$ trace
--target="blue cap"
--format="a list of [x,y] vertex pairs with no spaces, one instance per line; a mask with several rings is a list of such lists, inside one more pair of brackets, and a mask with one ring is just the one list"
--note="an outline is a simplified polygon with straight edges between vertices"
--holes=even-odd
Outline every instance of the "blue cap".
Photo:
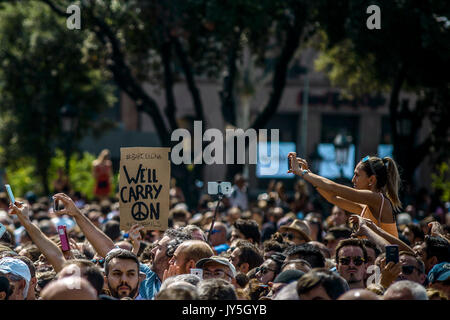
[[450,278],[450,262],[445,262],[434,265],[433,267],[428,274],[428,279],[430,283],[433,283],[437,281],[445,281]]
[[27,296],[29,284],[30,283],[31,275],[29,268],[24,262],[18,259],[10,257],[6,257],[0,260],[0,274],[13,274],[20,277],[24,279],[26,283],[26,285],[23,292],[24,298]]

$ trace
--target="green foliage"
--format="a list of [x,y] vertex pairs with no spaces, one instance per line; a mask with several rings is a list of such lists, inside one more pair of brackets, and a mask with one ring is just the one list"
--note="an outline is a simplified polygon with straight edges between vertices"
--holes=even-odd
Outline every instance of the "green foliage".
[[78,141],[92,129],[104,123],[97,118],[99,113],[113,104],[115,100],[112,86],[108,83],[109,75],[101,69],[94,67],[82,49],[89,40],[84,32],[72,31],[67,28],[65,19],[57,16],[44,4],[34,1],[17,4],[5,3],[0,11],[0,140],[4,150],[0,157],[1,164],[9,166],[23,157],[36,159],[33,162],[37,173],[43,180],[49,167],[54,148],[63,143],[64,134],[62,129],[61,112],[62,106],[69,103],[75,108],[77,124],[74,134],[74,140]]
[[433,173],[432,176],[432,186],[435,190],[439,190],[442,194],[440,199],[444,202],[449,202],[450,200],[450,171],[449,164],[445,162],[444,162],[437,166],[437,173]]
[[[44,190],[39,178],[35,173],[35,160],[30,158],[22,158],[16,165],[7,167],[6,172],[7,178],[13,189],[14,193],[18,196],[23,196],[26,192],[31,191],[39,195],[44,195]],[[77,153],[71,155],[70,164],[70,185],[73,191],[79,191],[89,199],[93,199],[93,193],[95,181],[92,175],[92,162],[95,160],[96,156],[87,152],[81,154]],[[65,167],[65,158],[63,150],[57,149],[54,157],[51,158],[49,172],[49,190],[53,191],[53,181],[57,179],[58,175],[58,169]],[[117,173],[114,178],[113,187],[113,191],[118,184]]]
[[[83,154],[72,154],[69,164],[70,168],[69,170],[70,184],[71,188],[75,191],[79,191],[89,199],[92,199],[95,181],[92,175],[92,162],[95,160],[96,156],[87,152],[83,152]],[[65,164],[65,160],[64,151],[57,149],[55,157],[52,158],[49,170],[49,189],[53,190],[52,182],[58,178],[58,168],[64,168]]]
[[369,54],[364,58],[358,57],[354,50],[354,45],[350,39],[345,39],[338,45],[327,49],[326,40],[321,42],[321,52],[319,56],[315,61],[315,68],[319,71],[325,72],[328,76],[333,86],[343,88],[342,96],[357,97],[367,94],[372,94],[375,92],[387,92],[390,86],[385,83],[381,83],[374,78],[376,64],[374,64],[375,59],[373,55]]
[[29,158],[25,158],[18,161],[15,166],[10,166],[5,169],[6,176],[15,196],[18,197],[24,197],[25,193],[32,190],[35,194],[43,195],[43,190],[42,186],[39,181],[39,177],[36,176],[35,172],[34,159]]

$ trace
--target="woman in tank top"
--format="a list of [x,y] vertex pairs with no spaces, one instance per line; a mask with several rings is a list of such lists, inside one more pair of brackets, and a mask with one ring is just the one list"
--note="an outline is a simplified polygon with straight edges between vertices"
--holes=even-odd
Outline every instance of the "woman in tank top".
[[311,172],[308,167],[308,163],[303,159],[297,158],[295,153],[291,152],[288,156],[292,168],[288,172],[301,176],[307,181],[317,188],[318,192],[328,201],[349,212],[357,214],[374,222],[376,225],[390,234],[398,238],[398,233],[396,223],[394,216],[394,212],[400,209],[401,205],[398,194],[400,179],[396,163],[390,157],[380,158],[367,156],[360,161],[355,168],[352,180],[354,188],[339,184]]

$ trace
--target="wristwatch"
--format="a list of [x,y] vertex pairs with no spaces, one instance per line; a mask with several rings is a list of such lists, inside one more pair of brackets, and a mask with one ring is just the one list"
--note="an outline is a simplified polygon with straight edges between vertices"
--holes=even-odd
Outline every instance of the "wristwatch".
[[309,173],[311,171],[309,170],[306,169],[302,170],[302,175],[301,173],[302,177],[303,177],[305,173]]

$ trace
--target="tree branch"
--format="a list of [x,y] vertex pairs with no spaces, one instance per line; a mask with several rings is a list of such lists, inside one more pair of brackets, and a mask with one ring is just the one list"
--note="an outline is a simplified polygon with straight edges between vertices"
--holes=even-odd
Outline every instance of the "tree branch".
[[300,23],[288,28],[287,38],[280,55],[276,64],[272,85],[273,90],[270,97],[269,101],[262,112],[257,117],[250,127],[256,130],[263,128],[272,116],[276,113],[285,87],[287,74],[288,65],[300,43],[301,34],[304,27],[304,23]]
[[[111,45],[112,51],[111,57],[113,62],[108,67],[111,71],[118,86],[125,92],[135,101],[138,111],[142,111],[148,114],[152,119],[159,136],[162,145],[166,144],[170,144],[170,136],[156,101],[148,95],[132,74],[131,69],[126,64],[126,60],[120,48],[120,44],[116,36],[108,25],[99,18],[94,15],[92,11],[86,11],[88,12],[87,16],[92,20],[94,26],[94,32],[102,43],[106,45],[108,43]],[[45,3],[54,11],[60,15],[62,15],[62,10],[57,8],[51,0],[41,0]],[[65,12],[63,16],[67,16]]]
[[242,32],[239,32],[236,36],[231,47],[229,51],[228,58],[228,75],[224,78],[223,91],[221,92],[222,108],[222,114],[225,120],[232,124],[232,125],[236,125],[236,106],[234,96],[234,91],[236,76],[237,68],[236,64],[237,54],[239,47],[239,41]]
[[172,51],[172,39],[170,38],[166,42],[165,40],[161,48],[161,55],[163,64],[164,72],[164,84],[165,88],[166,104],[165,113],[169,121],[172,131],[178,128],[175,115],[176,111],[175,97],[173,90],[173,78],[171,65]]
[[181,64],[191,96],[193,101],[194,107],[196,114],[196,120],[202,121],[204,129],[206,127],[206,123],[203,110],[203,106],[199,90],[196,85],[191,65],[188,60],[187,56],[183,49],[179,39],[180,38],[174,37],[173,40],[176,54],[180,60]]

